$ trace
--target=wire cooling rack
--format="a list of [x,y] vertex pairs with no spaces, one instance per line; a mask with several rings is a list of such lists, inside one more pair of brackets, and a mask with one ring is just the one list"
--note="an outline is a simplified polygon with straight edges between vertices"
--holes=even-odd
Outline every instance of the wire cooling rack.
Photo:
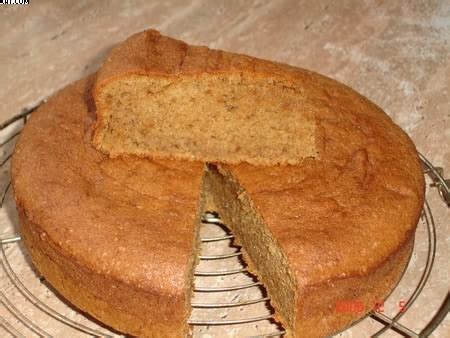
[[[17,220],[14,214],[14,203],[10,195],[9,162],[16,139],[31,113],[37,108],[25,110],[0,125],[1,173],[0,182],[4,183],[0,203],[2,217],[8,219],[12,225],[4,226],[10,234],[0,238],[1,261],[3,273],[0,283],[0,325],[6,333],[16,337],[40,336],[47,337],[66,335],[75,336],[120,336],[94,320],[78,312],[65,303],[33,268],[23,249],[20,236],[16,234]],[[262,283],[247,271],[240,247],[234,245],[232,234],[216,213],[208,213],[203,216],[200,230],[202,245],[199,263],[195,270],[194,293],[192,301],[192,314],[188,321],[191,326],[194,336],[254,336],[261,337],[282,336],[285,332],[281,325],[274,320],[274,312]],[[399,306],[388,314],[385,310],[404,281],[412,276],[408,268],[397,288],[385,302],[378,304],[367,316],[339,335],[351,337],[353,332],[367,332],[356,329],[362,325],[364,331],[371,327],[370,336],[377,337],[395,334],[406,337],[427,337],[438,327],[450,310],[450,298],[448,294],[442,301],[439,308],[426,310],[434,313],[430,320],[419,329],[402,323],[401,319],[411,311],[429,279],[436,256],[437,229],[428,200],[429,190],[436,189],[445,205],[450,206],[450,180],[445,180],[443,169],[432,165],[425,157],[421,155],[425,175],[430,184],[416,236],[416,243],[426,241],[427,245],[419,267],[414,274],[416,281],[400,302],[393,301]],[[341,310],[350,311],[357,310],[357,303],[349,304]],[[22,307],[19,306],[18,298],[22,298]],[[417,254],[415,248],[413,258]]]

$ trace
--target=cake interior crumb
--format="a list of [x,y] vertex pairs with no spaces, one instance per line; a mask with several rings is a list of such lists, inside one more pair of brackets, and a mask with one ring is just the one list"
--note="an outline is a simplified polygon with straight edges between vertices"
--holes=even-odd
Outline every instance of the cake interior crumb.
[[302,90],[280,78],[252,77],[243,73],[232,74],[165,77],[135,75],[113,81],[100,91],[97,107],[103,121],[96,130],[96,146],[114,157],[124,153],[153,157],[160,157],[202,160],[206,162],[220,161],[228,163],[248,162],[254,164],[296,164],[304,157],[316,157],[315,136],[315,124],[312,115],[305,107],[305,100]]

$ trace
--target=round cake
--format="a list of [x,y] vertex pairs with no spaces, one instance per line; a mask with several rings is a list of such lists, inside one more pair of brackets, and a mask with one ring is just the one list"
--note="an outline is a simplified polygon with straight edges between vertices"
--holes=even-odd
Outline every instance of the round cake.
[[[389,294],[407,265],[424,196],[423,175],[415,148],[408,136],[377,107],[347,87],[317,74],[287,66],[222,52],[212,65],[207,56],[216,54],[202,47],[191,47],[150,30],[131,38],[111,54],[99,74],[65,88],[35,112],[21,134],[12,161],[12,180],[25,243],[38,269],[60,293],[79,308],[118,330],[138,336],[171,337],[188,333],[186,321],[189,314],[192,277],[198,243],[197,232],[200,213],[215,209],[232,229],[241,244],[252,269],[266,286],[278,317],[291,336],[321,337],[337,332],[361,316]],[[181,151],[168,157],[169,146],[147,152],[145,137],[151,138],[155,123],[142,119],[130,120],[131,108],[127,104],[141,96],[136,74],[154,82],[162,76],[172,83],[179,81],[185,86],[194,84],[197,93],[211,81],[225,81],[228,86],[240,85],[253,88],[266,81],[295,94],[272,98],[270,92],[258,101],[267,97],[266,114],[276,107],[288,113],[294,107],[306,129],[301,126],[286,133],[305,131],[299,137],[308,149],[295,151],[301,157],[285,161],[292,153],[276,147],[270,148],[276,159],[248,148],[236,138],[230,151],[224,148],[224,154],[197,156],[201,141],[172,145]],[[361,313],[338,312],[337,303],[357,301],[364,305]],[[233,114],[240,114],[239,104],[230,109],[228,100],[224,109]],[[182,66],[177,60],[179,51],[195,57],[183,58]],[[146,101],[156,93],[145,86]],[[160,129],[161,140],[168,139],[167,131]],[[114,106],[114,113],[105,111],[108,104]],[[95,92],[97,111],[91,93],[93,85]],[[250,156],[249,161],[241,161],[243,155]],[[154,61],[148,65],[143,55]],[[133,92],[121,92],[124,86]],[[271,124],[277,131],[281,124]],[[177,129],[170,130],[176,139]],[[121,103],[114,97],[125,97]],[[95,130],[94,145],[90,144]]]

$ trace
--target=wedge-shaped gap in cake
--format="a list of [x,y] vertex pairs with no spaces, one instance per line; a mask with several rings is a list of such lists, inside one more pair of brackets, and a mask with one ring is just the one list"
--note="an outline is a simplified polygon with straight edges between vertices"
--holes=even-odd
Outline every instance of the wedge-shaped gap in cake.
[[202,224],[199,231],[200,235],[200,245],[198,259],[198,264],[195,268],[194,274],[193,293],[191,303],[192,310],[189,323],[194,325],[193,333],[197,335],[210,334],[219,336],[232,333],[241,336],[264,336],[283,335],[285,332],[270,302],[267,291],[256,275],[248,270],[248,265],[244,257],[245,253],[241,246],[237,244],[234,235],[221,219],[219,213],[205,212],[202,218]]
[[296,280],[285,255],[268,228],[237,181],[231,174],[219,165],[209,164],[203,180],[204,188],[207,191],[205,205],[219,213],[223,222],[230,228],[235,237],[233,242],[243,248],[243,258],[248,264],[248,270],[258,277],[258,281],[265,286],[274,309],[276,318],[282,323],[287,332],[294,332],[295,328],[296,303],[297,299],[295,292],[296,288]]

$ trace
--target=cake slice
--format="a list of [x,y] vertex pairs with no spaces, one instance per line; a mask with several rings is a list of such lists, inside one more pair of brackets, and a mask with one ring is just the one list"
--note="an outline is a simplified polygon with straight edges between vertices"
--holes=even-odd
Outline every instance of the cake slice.
[[305,100],[311,95],[307,89],[314,75],[310,72],[297,70],[291,67],[241,55],[214,50],[204,47],[190,46],[183,42],[162,36],[153,29],[131,37],[113,50],[100,70],[95,86],[94,95],[98,117],[93,142],[96,148],[114,157],[124,153],[155,158],[168,158],[235,163],[244,162],[269,165],[280,163],[297,164],[302,158],[317,156],[313,111],[304,110]]

